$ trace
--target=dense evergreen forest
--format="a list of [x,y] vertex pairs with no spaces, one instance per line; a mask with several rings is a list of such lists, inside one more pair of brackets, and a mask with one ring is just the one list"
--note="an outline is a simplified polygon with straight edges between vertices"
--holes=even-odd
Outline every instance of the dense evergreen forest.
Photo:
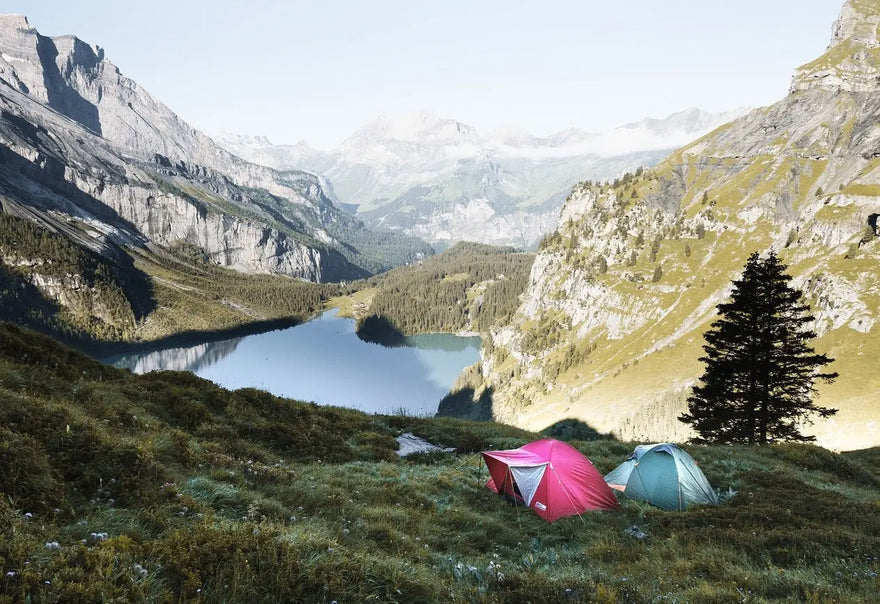
[[491,324],[510,318],[517,308],[519,295],[524,291],[535,254],[516,252],[514,248],[496,247],[474,243],[459,243],[442,254],[429,258],[418,264],[394,269],[381,275],[352,284],[351,290],[378,289],[367,310],[359,318],[361,323],[369,317],[381,317],[403,334],[433,332],[456,332],[463,331],[486,332]]

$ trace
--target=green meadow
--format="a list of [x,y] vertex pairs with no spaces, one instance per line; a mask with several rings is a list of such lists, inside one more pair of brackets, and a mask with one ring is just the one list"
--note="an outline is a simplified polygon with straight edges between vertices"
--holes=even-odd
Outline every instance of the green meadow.
[[[478,451],[519,446],[542,436],[491,422],[400,416],[377,416],[283,399],[253,389],[230,392],[185,372],[152,373],[139,376],[102,365],[43,336],[9,324],[0,327],[0,602],[114,601],[199,602],[768,602],[861,602],[873,600],[880,589],[880,448],[839,454],[809,445],[786,444],[763,447],[687,447],[714,486],[731,495],[723,504],[671,513],[623,498],[621,512],[597,512],[546,523],[524,507],[511,505],[484,487],[488,476]],[[633,444],[602,437],[571,422],[560,432],[605,474],[626,458]],[[397,457],[395,436],[407,431],[457,451]]]

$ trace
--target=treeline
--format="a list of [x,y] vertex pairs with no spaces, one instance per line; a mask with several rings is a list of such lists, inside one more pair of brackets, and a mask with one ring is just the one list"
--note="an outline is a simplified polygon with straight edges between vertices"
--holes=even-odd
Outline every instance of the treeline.
[[0,261],[0,320],[12,322],[52,335],[57,338],[68,342],[80,338],[86,337],[86,334],[66,323],[59,317],[59,306],[47,298],[29,281]]
[[408,334],[430,332],[485,331],[495,322],[509,319],[517,309],[519,296],[524,291],[535,254],[518,252],[513,248],[491,246],[473,243],[460,243],[445,252],[415,265],[398,268],[378,276],[353,284],[352,289],[379,288],[369,308],[369,315],[385,317],[398,331]]
[[[303,321],[320,312],[331,297],[368,288],[378,288],[369,313],[384,317],[402,333],[486,331],[492,323],[509,318],[516,310],[519,295],[525,288],[534,255],[478,244],[459,244],[443,254],[350,285],[310,283],[276,275],[247,275],[212,264],[201,248],[184,243],[161,250],[117,249],[109,258],[85,248],[65,237],[24,219],[0,213],[0,303],[4,304],[1,318],[34,328],[79,346],[84,342],[150,340],[186,331],[207,331],[234,328],[250,322],[279,319]],[[44,283],[52,282],[51,297]]]
[[90,284],[102,281],[113,281],[112,268],[99,255],[73,243],[67,238],[39,226],[28,220],[5,213],[0,213],[0,253],[4,258],[12,260],[16,266],[38,266],[41,274],[60,277],[71,274],[79,274]]
[[[144,307],[139,294],[148,287],[145,275],[140,275],[130,266],[122,266],[88,249],[78,245],[61,235],[28,220],[0,212],[0,262],[2,266],[0,300],[3,305],[2,318],[18,322],[71,341],[87,338],[103,340],[123,340],[131,338]],[[39,282],[54,292],[52,298],[36,287]]]

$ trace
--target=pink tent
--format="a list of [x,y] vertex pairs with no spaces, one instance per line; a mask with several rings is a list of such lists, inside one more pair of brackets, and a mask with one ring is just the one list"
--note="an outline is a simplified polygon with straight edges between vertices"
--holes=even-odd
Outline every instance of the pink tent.
[[619,503],[602,476],[585,456],[573,447],[563,442],[552,439],[542,439],[512,450],[482,452],[491,477],[486,486],[492,491],[510,496],[530,507],[542,518],[551,522],[566,516],[583,513],[588,510],[608,510],[619,509]]

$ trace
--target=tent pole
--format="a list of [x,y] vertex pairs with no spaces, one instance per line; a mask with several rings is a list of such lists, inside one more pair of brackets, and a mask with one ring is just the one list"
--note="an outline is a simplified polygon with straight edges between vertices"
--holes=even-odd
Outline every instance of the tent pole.
[[517,525],[521,527],[521,523],[519,511],[519,506],[516,495],[516,489],[513,488],[514,483],[515,484],[513,475],[509,465],[507,466],[508,474],[508,478],[510,482],[513,493],[513,497],[514,503],[517,522]]

